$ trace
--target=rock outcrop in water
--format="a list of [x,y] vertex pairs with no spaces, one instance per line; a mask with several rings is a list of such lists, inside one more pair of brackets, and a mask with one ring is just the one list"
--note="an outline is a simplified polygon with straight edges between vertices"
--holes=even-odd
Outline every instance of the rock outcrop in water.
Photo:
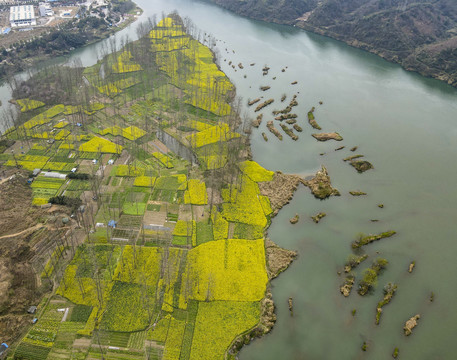
[[342,136],[336,132],[331,132],[333,133],[326,133],[312,134],[312,135],[316,140],[321,141],[326,141],[330,140],[341,141],[343,140]]
[[314,196],[319,199],[325,199],[330,196],[334,195],[335,196],[340,196],[340,192],[336,189],[331,186],[330,177],[326,168],[323,165],[321,168],[312,179],[304,181],[304,184],[310,188]]
[[362,173],[366,171],[374,168],[372,164],[369,162],[365,160],[354,160],[350,162],[350,165],[354,167],[357,171],[357,172]]
[[412,334],[412,330],[418,325],[417,321],[421,318],[420,314],[416,314],[416,315],[407,320],[403,329],[404,329],[404,333],[407,337],[408,336]]

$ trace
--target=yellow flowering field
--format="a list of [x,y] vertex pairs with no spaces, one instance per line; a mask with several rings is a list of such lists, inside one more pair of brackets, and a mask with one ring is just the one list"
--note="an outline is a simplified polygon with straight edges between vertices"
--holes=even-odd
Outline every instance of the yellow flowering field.
[[68,121],[60,121],[53,126],[55,128],[62,128],[66,127],[69,123]]
[[148,333],[148,339],[159,342],[164,343],[165,343],[171,319],[171,315],[167,313],[167,315],[159,320],[155,327],[156,328],[151,328]]
[[228,189],[222,189],[222,196],[224,200],[222,207],[223,209],[222,214],[229,222],[237,222],[266,227],[268,223],[268,221],[266,217],[261,203],[259,199],[260,193],[257,183],[256,183],[251,180],[246,176],[242,176],[242,184],[237,187],[233,186],[231,191]]
[[124,51],[117,57],[117,61],[116,63],[112,65],[113,72],[118,73],[123,73],[134,72],[142,70],[142,67],[138,64],[133,61],[133,57],[130,51]]
[[187,176],[184,174],[176,174],[178,175],[164,176],[158,177],[156,181],[155,187],[156,189],[167,190],[186,190],[187,186]]
[[197,179],[190,179],[188,182],[188,190],[185,191],[184,196],[184,201],[186,204],[201,205],[206,205],[208,202],[206,187],[206,184]]
[[67,115],[71,115],[76,113],[80,111],[80,106],[66,105],[68,106],[65,106],[64,114]]
[[170,321],[167,337],[165,344],[163,356],[162,360],[180,360],[181,349],[186,325],[185,321],[178,320],[172,317]]
[[189,143],[194,147],[200,147],[222,141],[222,142],[227,141],[231,139],[240,137],[239,133],[232,132],[229,127],[226,123],[221,123],[218,125],[216,125],[194,134],[187,136]]
[[60,143],[59,149],[74,149],[74,144],[68,143],[62,143],[61,145]]
[[227,156],[225,155],[217,154],[219,155],[214,155],[204,156],[203,158],[203,162],[208,170],[213,170],[221,168],[223,168],[226,164],[228,160]]
[[178,50],[182,49],[185,47],[187,48],[190,40],[188,36],[172,37],[163,37],[159,39],[152,39],[152,51],[157,52],[165,51],[166,52]]
[[116,166],[115,175],[121,177],[139,177],[144,175],[145,170],[146,169],[137,167],[130,165],[121,164]]
[[56,134],[55,134],[54,138],[57,140],[61,140],[65,138],[71,134],[70,131],[66,130],[67,129],[63,129],[61,130]]
[[132,141],[142,137],[142,136],[147,135],[145,131],[135,126],[125,127],[127,128],[121,128],[120,126],[116,125],[115,126],[106,128],[101,131],[100,130],[100,135],[103,135],[110,134],[114,136],[122,136],[127,139]]
[[[214,56],[211,50],[186,34],[181,34],[182,30],[182,25],[169,17],[161,21],[162,25],[150,32],[150,37],[153,51],[155,51],[157,64],[170,78],[173,84],[185,91],[186,95],[185,102],[199,108],[210,111],[217,115],[223,116],[228,115],[231,111],[231,107],[227,102],[228,94],[234,90],[233,86],[224,73],[220,71],[213,60]],[[179,71],[182,66],[188,66],[190,71]],[[183,73],[187,74],[187,78],[181,77]],[[187,61],[182,61],[183,58],[189,60]],[[196,88],[199,93],[195,93]]]
[[262,182],[271,181],[273,178],[274,172],[272,171],[267,170],[254,161],[245,161],[239,164],[239,169],[253,181],[258,182]]
[[214,125],[209,124],[205,122],[193,120],[190,120],[186,122],[186,126],[187,126],[198,131],[202,131],[210,128]]
[[[22,155],[16,157],[17,161],[17,163],[23,167],[25,169],[33,171],[34,169],[39,168],[43,168],[49,159],[50,158],[46,156],[36,155]],[[13,159],[9,159],[8,161],[3,164],[6,166],[16,167],[16,161]]]
[[75,303],[80,304],[92,306],[97,306],[98,302],[96,286],[97,286],[95,280],[91,278],[85,277],[76,278],[77,268],[78,270],[78,265],[74,265],[70,264],[66,268],[63,281],[62,280],[59,287],[55,293],[66,298]]
[[[189,298],[201,301],[216,300],[247,301],[258,301],[264,297],[267,281],[264,245],[264,239],[252,240],[231,239],[206,242],[188,251],[186,273],[182,276],[190,281],[191,287]],[[186,291],[183,284],[182,292]]]
[[158,152],[153,152],[152,155],[155,159],[157,159],[160,163],[161,164],[167,168],[170,169],[174,167],[172,159],[168,156],[162,153]]
[[39,206],[44,205],[48,203],[48,199],[44,198],[42,198],[34,197],[32,201],[32,205],[34,205]]
[[122,136],[132,141],[140,138],[147,134],[146,133],[144,130],[143,130],[135,126],[131,126],[123,129]]
[[114,280],[139,284],[145,284],[149,286],[156,286],[160,276],[160,264],[162,257],[162,249],[155,247],[137,247],[134,249],[131,245],[125,246],[120,259],[114,272],[113,279]]
[[196,223],[194,220],[190,221],[178,220],[172,234],[175,236],[183,237],[187,237],[190,236],[192,240],[192,244],[196,244],[196,235],[197,237]]
[[163,311],[172,312],[174,305],[177,305],[174,298],[178,299],[178,296],[175,296],[175,290],[180,288],[176,286],[178,281],[180,278],[180,271],[182,263],[184,260],[184,251],[186,250],[174,247],[169,248],[167,262],[167,266],[165,267],[163,277],[160,279],[159,284],[160,291],[163,291],[163,300],[162,309]]
[[97,136],[96,136],[87,142],[79,146],[79,151],[84,152],[91,152],[110,153],[114,153],[121,154],[123,147],[108,140]]
[[98,91],[103,94],[114,97],[120,93],[124,90],[133,86],[140,83],[141,81],[137,79],[130,77],[132,78],[123,79],[109,83],[105,85],[99,86],[97,86]]
[[20,99],[16,100],[17,104],[21,107],[20,111],[23,112],[25,112],[33,110],[41,107],[45,105],[43,102],[31,99],[26,98],[24,99]]
[[227,239],[228,236],[228,232],[229,224],[225,218],[223,217],[221,213],[217,212],[213,212],[212,217],[213,230],[213,234],[214,240],[223,240]]
[[61,104],[57,105],[56,105],[49,109],[35,116],[26,122],[21,126],[26,129],[30,129],[38,125],[41,125],[47,123],[54,117],[61,113],[65,110],[65,106]]
[[[18,160],[17,163],[23,167],[24,169],[32,171],[37,168],[42,168],[45,166],[46,162],[27,161],[23,160]],[[15,167],[16,166],[16,162],[13,159],[11,159],[4,163],[5,166]]]
[[259,201],[261,205],[264,212],[265,216],[268,216],[272,214],[273,212],[269,198],[265,196],[261,195],[259,195]]
[[97,88],[99,92],[108,96],[115,96],[119,94],[119,93],[123,91],[117,87],[114,83],[110,83],[105,85],[99,86],[97,86]]
[[104,104],[100,103],[93,103],[84,109],[84,112],[88,115],[92,115],[96,112],[103,109],[105,106]]
[[155,183],[156,179],[156,177],[143,176],[139,176],[135,178],[134,182],[134,186],[145,187],[153,187]]
[[228,348],[237,335],[249,330],[256,326],[260,319],[260,304],[256,302],[214,301],[212,302],[201,302],[199,304],[191,350],[190,360],[206,360],[223,359]]
[[33,139],[34,138],[41,139],[48,139],[50,137],[49,133],[45,131],[45,132],[40,133],[36,133],[32,134]]
[[143,330],[147,327],[152,319],[153,312],[155,304],[155,286],[150,287],[139,284],[128,282],[115,281],[107,299],[106,310],[103,314],[101,325],[106,330],[128,332]]

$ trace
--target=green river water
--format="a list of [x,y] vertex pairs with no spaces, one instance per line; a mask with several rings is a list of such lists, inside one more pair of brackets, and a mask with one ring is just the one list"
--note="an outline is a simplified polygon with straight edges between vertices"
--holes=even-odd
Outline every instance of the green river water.
[[[199,28],[214,35],[220,54],[221,68],[237,86],[237,95],[243,97],[243,113],[254,118],[253,108],[246,107],[247,100],[262,96],[275,99],[275,103],[265,109],[263,125],[252,133],[253,159],[269,169],[307,176],[316,172],[322,164],[327,167],[333,183],[343,196],[318,201],[301,185],[292,202],[281,210],[268,231],[269,237],[282,247],[298,250],[299,256],[289,269],[272,282],[273,296],[277,306],[278,322],[271,333],[245,347],[240,354],[241,360],[276,359],[389,359],[395,346],[400,348],[400,359],[457,359],[457,353],[457,282],[457,224],[457,91],[439,82],[410,73],[373,55],[354,49],[336,41],[293,28],[262,23],[243,18],[209,4],[180,0],[136,0],[145,11],[141,18],[177,9],[181,15],[190,17]],[[392,229],[399,234],[367,246],[366,251],[371,257],[356,270],[358,275],[378,255],[390,261],[373,294],[361,298],[355,291],[346,299],[338,292],[344,278],[337,275],[351,251],[350,244],[359,232],[376,233]],[[286,136],[281,142],[265,129],[266,121],[272,119],[271,110],[284,108],[279,99],[283,93],[288,95],[286,102],[297,92],[299,105],[294,111],[303,130],[296,142]],[[345,141],[319,143],[310,136],[315,132],[307,123],[306,113],[312,106],[316,107],[315,115],[324,132],[338,131]],[[349,151],[354,145],[376,168],[360,175],[341,159],[354,154]],[[380,325],[375,325],[376,303],[382,299],[382,288],[388,281],[398,283],[398,293],[384,309]],[[104,41],[74,52],[69,59],[80,58],[85,66],[93,64]],[[413,336],[405,337],[402,330],[405,321],[415,314],[422,314]],[[136,38],[136,23],[116,35]],[[319,224],[314,224],[309,217],[322,210],[328,214]],[[7,86],[2,86],[0,93],[4,106],[10,95]],[[360,190],[369,193],[363,197],[351,197],[349,190]],[[287,300],[291,296],[294,300],[294,316],[290,317]],[[228,61],[243,64],[245,69],[234,72]],[[288,221],[297,213],[301,216],[297,225],[291,225]],[[412,275],[406,271],[412,259],[417,262]],[[272,69],[263,77],[261,68],[266,64]],[[271,85],[271,90],[262,93],[258,86]],[[364,340],[369,345],[366,353],[360,349]],[[265,142],[260,134],[265,130],[270,142]],[[428,301],[432,290],[436,296],[434,302]],[[345,149],[337,152],[333,149],[345,145]],[[355,317],[350,312],[357,309]]]

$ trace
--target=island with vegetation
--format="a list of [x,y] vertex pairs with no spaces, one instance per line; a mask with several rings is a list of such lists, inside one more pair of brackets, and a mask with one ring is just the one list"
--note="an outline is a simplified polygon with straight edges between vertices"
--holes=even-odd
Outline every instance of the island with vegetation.
[[[9,336],[13,343],[9,355],[13,359],[44,360],[48,358],[209,359],[235,359],[239,348],[272,329],[275,319],[269,281],[286,269],[297,254],[280,248],[264,236],[272,218],[291,198],[302,178],[266,170],[251,159],[249,137],[238,133],[241,120],[234,86],[215,64],[214,53],[200,42],[203,36],[190,21],[174,13],[144,27],[139,39],[108,55],[91,67],[47,68],[14,88],[14,101],[19,107],[19,119],[8,118],[10,127],[3,136],[0,158],[2,164],[1,203],[14,182],[20,183],[21,203],[12,201],[0,211],[13,211],[19,204],[29,219],[18,229],[13,229],[14,218],[0,216],[1,221],[11,225],[11,239],[24,235],[24,246],[11,250],[10,257],[21,256],[30,267],[24,275],[41,290],[22,302],[37,306],[36,314],[23,316],[22,324]],[[14,282],[7,277],[3,283],[7,289],[14,289]],[[34,316],[39,321],[27,328]]]

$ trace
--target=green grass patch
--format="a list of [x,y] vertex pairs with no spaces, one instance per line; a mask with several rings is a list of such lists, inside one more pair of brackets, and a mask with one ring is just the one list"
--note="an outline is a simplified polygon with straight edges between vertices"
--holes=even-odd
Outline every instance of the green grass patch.
[[197,246],[206,242],[212,241],[214,240],[213,233],[213,227],[211,221],[209,224],[207,221],[198,222],[196,223],[197,235]]
[[74,322],[87,322],[92,311],[93,307],[84,305],[83,305],[78,304],[73,307],[69,321]]

